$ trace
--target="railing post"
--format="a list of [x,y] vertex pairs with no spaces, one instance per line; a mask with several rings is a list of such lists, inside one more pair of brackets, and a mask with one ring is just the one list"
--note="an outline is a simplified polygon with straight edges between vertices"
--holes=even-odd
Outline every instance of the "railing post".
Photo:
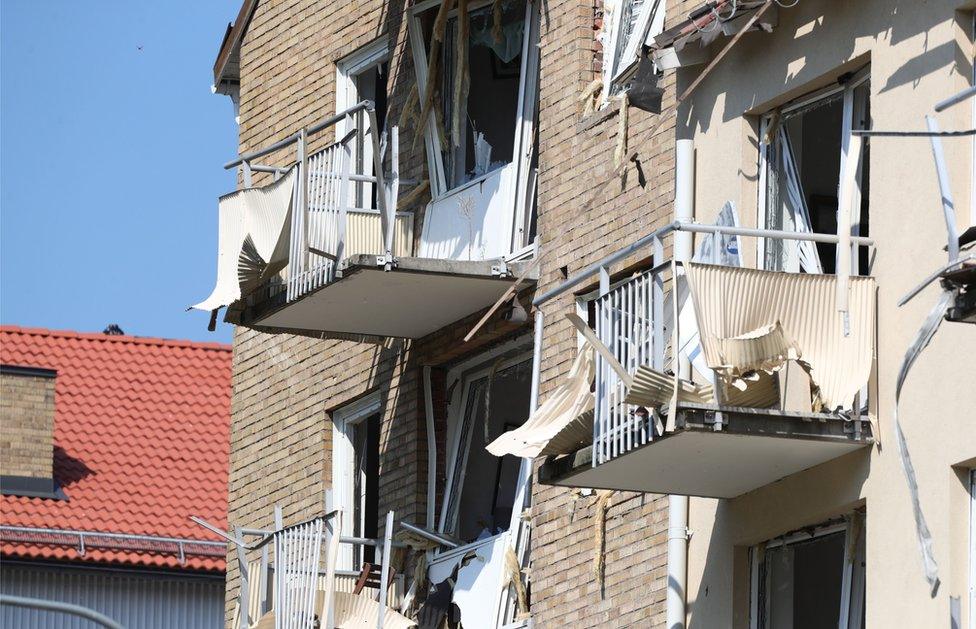
[[391,178],[389,195],[387,204],[390,209],[391,221],[392,225],[391,230],[392,234],[390,246],[392,250],[395,245],[397,213],[397,203],[399,188],[399,130],[397,125],[392,126],[389,141],[391,160]]
[[252,187],[252,172],[251,167],[249,161],[243,161],[241,165],[242,169],[243,184],[246,189]]
[[344,155],[340,178],[340,186],[338,199],[337,238],[333,271],[333,275],[341,277],[340,265],[344,257],[344,247],[347,224],[347,212],[349,197],[350,170],[353,153],[349,145],[348,139],[339,146]]
[[378,600],[379,606],[377,621],[377,629],[383,629],[387,605],[389,584],[388,584],[391,559],[391,551],[392,533],[394,525],[394,512],[389,510],[386,516],[383,545],[383,552],[381,564],[381,576]]
[[383,171],[383,162],[380,150],[377,121],[374,108],[367,109],[370,128],[370,136],[373,148],[373,162],[377,191],[376,197],[380,212],[384,241],[384,268],[389,271],[392,267],[393,226],[395,223],[395,216],[392,216],[389,210],[390,206],[387,202],[387,198]]
[[300,169],[298,178],[299,192],[298,198],[300,207],[298,208],[298,212],[302,217],[302,272],[307,271],[309,264],[309,226],[307,186],[308,174],[307,132],[304,127],[299,131],[298,146],[298,160]]
[[[652,352],[652,366],[659,371],[663,371],[664,359],[664,330],[663,326],[664,310],[664,286],[660,271],[653,275],[653,287],[652,306],[653,312],[652,319],[654,344]],[[664,262],[664,246],[660,237],[655,237],[654,242],[654,252],[653,264],[656,268]]]

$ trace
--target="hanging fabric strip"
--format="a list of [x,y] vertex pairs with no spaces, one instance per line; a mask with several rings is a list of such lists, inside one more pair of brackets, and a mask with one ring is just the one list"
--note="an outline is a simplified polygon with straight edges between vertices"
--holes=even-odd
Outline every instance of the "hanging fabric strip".
[[952,302],[954,295],[953,291],[943,291],[939,300],[927,316],[906,353],[899,371],[896,387],[894,415],[895,437],[911,500],[919,547],[922,557],[925,576],[931,588],[931,596],[935,596],[939,586],[938,568],[932,549],[932,537],[921,509],[917,479],[899,419],[899,404],[902,387],[914,362],[929,343],[938,329],[948,308]]

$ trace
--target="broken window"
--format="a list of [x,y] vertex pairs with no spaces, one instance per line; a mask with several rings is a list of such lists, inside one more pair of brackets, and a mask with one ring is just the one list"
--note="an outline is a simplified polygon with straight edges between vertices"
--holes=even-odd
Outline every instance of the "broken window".
[[856,629],[864,627],[864,575],[865,571],[863,513],[852,514],[847,523],[821,527],[769,542],[752,550],[752,627],[759,629],[812,629],[830,626],[841,626]]
[[665,13],[664,0],[616,0],[616,2],[604,2],[604,9],[603,64],[604,98],[608,98],[620,92],[629,78],[633,75],[641,56],[643,47],[648,38],[652,38],[663,31]]
[[[344,535],[355,537],[377,538],[378,534],[379,508],[379,435],[381,420],[378,396],[370,396],[333,414],[333,496],[335,507],[343,509],[342,531]],[[370,546],[344,544],[339,547],[339,569],[356,570],[365,562],[373,562],[375,549]]]
[[441,1],[418,2],[411,10],[410,34],[417,79],[421,115],[433,198],[425,213],[419,256],[476,261],[524,253],[531,246],[534,235],[535,186],[537,167],[535,122],[538,86],[538,4],[515,0],[497,3],[471,2],[464,16],[456,9],[447,11],[438,23]]
[[[834,234],[837,230],[838,192],[844,157],[851,130],[870,128],[868,73],[862,71],[842,85],[799,100],[765,117],[763,121],[761,154],[762,162],[761,175],[764,179],[760,186],[763,227],[767,229]],[[796,272],[835,273],[836,244],[767,239],[762,242],[764,269]],[[855,184],[855,215],[851,217],[852,236],[867,236],[869,224],[869,143],[865,142],[860,158]],[[860,247],[852,262],[855,270],[866,274],[868,267],[868,250]]]
[[531,381],[531,361],[524,358],[491,367],[465,379],[459,415],[454,434],[454,458],[450,473],[446,510],[442,516],[442,532],[451,534],[468,543],[509,530],[518,489],[521,460],[513,456],[496,457],[486,450],[485,446],[500,435],[521,425],[528,416]]

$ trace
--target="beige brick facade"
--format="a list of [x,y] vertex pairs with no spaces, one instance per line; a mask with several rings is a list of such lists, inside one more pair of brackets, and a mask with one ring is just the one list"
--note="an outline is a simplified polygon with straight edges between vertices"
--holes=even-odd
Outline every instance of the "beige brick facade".
[[[322,510],[325,490],[331,486],[331,412],[365,394],[380,391],[383,418],[380,439],[380,513],[395,509],[397,519],[422,523],[426,514],[427,444],[421,367],[434,365],[434,400],[444,400],[444,372],[455,361],[520,333],[531,336],[531,322],[518,327],[495,316],[468,344],[460,340],[480,317],[479,312],[418,341],[392,341],[382,346],[258,333],[238,327],[235,336],[229,500],[231,526],[271,527],[274,504],[283,507],[286,524]],[[601,52],[595,36],[603,5],[593,0],[556,0],[545,4],[542,11],[538,142],[539,158],[538,222],[541,262],[538,289],[543,290],[668,220],[673,192],[673,121],[630,108],[629,143],[647,182],[640,184],[636,164],[629,164],[624,180],[614,182],[587,208],[596,184],[610,176],[618,124],[615,104],[583,119],[579,93],[598,74]],[[241,47],[240,151],[259,149],[335,111],[336,61],[380,36],[390,44],[389,120],[397,120],[414,78],[402,4],[374,0],[326,5],[305,0],[260,0]],[[533,488],[531,568],[533,617],[537,627],[654,626],[663,624],[667,501],[660,496],[616,494],[607,515],[605,585],[601,593],[592,573],[594,497],[536,484]],[[540,398],[544,400],[576,355],[576,336],[561,314],[573,310],[571,295],[547,304]],[[424,155],[411,149],[412,130],[401,130],[401,178],[425,179]],[[438,490],[444,485],[443,404],[435,404],[438,426]],[[227,614],[232,615],[238,587],[235,554],[228,563]],[[674,96],[673,77],[666,77],[665,107]],[[281,152],[265,162],[288,162],[294,154]],[[528,307],[533,291],[524,291],[520,300]]]
[[43,479],[53,479],[53,440],[55,401],[55,372],[46,370],[11,368],[5,366],[0,369],[0,422],[2,426],[2,436],[0,440],[0,467],[4,476],[16,476]]

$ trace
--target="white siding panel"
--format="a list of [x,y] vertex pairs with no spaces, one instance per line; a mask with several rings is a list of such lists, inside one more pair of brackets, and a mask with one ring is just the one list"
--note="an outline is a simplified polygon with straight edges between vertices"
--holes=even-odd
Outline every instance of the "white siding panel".
[[[159,629],[177,627],[183,629],[222,627],[224,618],[224,582],[222,577],[180,575],[176,573],[153,574],[145,572],[81,568],[57,565],[38,565],[4,562],[0,575],[0,591],[5,594],[65,602],[81,605],[102,613],[130,629]],[[97,629],[100,625],[72,615],[6,606],[0,607],[0,627],[23,629]]]

